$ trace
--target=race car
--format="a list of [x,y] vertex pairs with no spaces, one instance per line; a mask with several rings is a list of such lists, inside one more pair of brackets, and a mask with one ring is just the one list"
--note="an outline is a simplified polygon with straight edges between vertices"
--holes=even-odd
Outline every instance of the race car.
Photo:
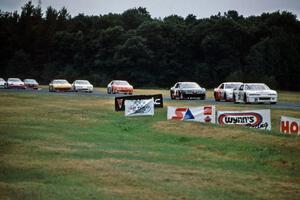
[[226,101],[233,101],[233,93],[234,89],[238,89],[242,84],[242,82],[225,82],[221,84],[216,88],[214,90],[214,95],[215,101],[225,100]]
[[114,80],[110,82],[107,86],[107,93],[109,94],[114,93],[112,94],[120,93],[127,94],[131,94],[129,95],[133,94],[133,86],[128,83],[127,81],[121,80]]
[[7,81],[7,88],[12,89],[10,88],[24,89],[26,88],[24,82],[22,81],[18,78],[9,78]]
[[7,88],[7,82],[2,78],[0,78],[0,88]]
[[49,84],[49,92],[66,91],[66,92],[68,91],[72,91],[72,86],[67,80],[61,79],[55,79],[57,80],[52,80]]
[[39,86],[38,82],[34,79],[24,79],[24,83],[26,88],[38,89]]
[[276,104],[277,102],[277,92],[273,90],[270,89],[266,84],[262,83],[243,83],[239,88],[239,89],[234,90],[234,102],[237,103],[267,103]]
[[93,91],[93,86],[89,81],[85,80],[75,80],[72,84],[72,90],[76,92],[81,91],[89,92],[92,93]]
[[204,100],[206,96],[206,92],[205,88],[200,87],[198,83],[194,82],[177,82],[170,90],[170,95],[171,99],[175,99],[178,98],[182,100],[183,99],[197,97],[195,98],[199,97],[202,100]]

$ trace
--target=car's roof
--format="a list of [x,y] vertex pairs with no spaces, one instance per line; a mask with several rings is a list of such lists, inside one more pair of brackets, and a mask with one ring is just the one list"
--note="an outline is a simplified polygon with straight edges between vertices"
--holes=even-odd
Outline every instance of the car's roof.
[[199,84],[196,82],[176,82],[180,84],[185,83],[194,83]]
[[78,80],[74,80],[77,81],[89,81],[87,80],[80,79]]
[[244,84],[241,82],[224,82],[221,84]]
[[122,82],[130,84],[129,83],[129,82],[125,80],[114,80],[111,82],[115,82],[113,83],[118,82]]
[[113,82],[119,81],[120,82],[129,82],[125,80],[113,80]]
[[55,79],[52,81],[68,81],[65,79]]
[[24,79],[25,82],[25,80],[30,81],[37,81],[34,79]]
[[8,80],[13,79],[22,80],[19,78],[8,78]]
[[244,83],[244,85],[267,85],[264,83]]

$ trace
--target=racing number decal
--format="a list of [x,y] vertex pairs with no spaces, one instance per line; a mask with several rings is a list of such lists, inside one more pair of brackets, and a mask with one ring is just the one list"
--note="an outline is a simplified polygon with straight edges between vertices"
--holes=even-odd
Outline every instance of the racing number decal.
[[221,99],[221,92],[222,91],[218,90],[216,92],[216,99]]

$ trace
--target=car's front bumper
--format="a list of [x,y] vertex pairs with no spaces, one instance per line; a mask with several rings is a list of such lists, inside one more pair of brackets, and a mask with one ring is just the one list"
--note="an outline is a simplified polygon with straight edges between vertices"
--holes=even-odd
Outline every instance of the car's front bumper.
[[129,89],[114,89],[113,92],[116,93],[122,93],[129,94],[127,93],[132,94],[133,92],[133,90]]
[[252,103],[276,103],[277,101],[277,97],[273,96],[257,96],[253,97],[249,96],[247,98],[247,102]]
[[205,97],[205,93],[182,93],[183,97],[187,98],[188,97],[192,98],[191,97],[197,98],[198,97],[202,98]]
[[72,88],[70,87],[54,87],[53,89],[54,91],[58,91],[65,92],[72,91]]
[[26,88],[38,89],[39,85],[33,85],[30,84],[26,85]]
[[78,91],[89,92],[93,92],[93,88],[81,87],[79,88],[77,87],[73,90]]
[[8,85],[7,88],[10,89],[25,89],[26,88],[25,85]]

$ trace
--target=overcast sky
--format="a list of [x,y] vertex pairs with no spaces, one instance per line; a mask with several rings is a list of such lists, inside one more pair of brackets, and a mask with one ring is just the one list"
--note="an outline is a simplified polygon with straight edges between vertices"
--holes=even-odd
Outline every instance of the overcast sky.
[[[299,20],[300,12],[300,0],[41,0],[43,11],[49,6],[59,9],[64,5],[73,17],[79,13],[83,13],[87,15],[93,15],[106,14],[111,12],[114,13],[121,13],[129,8],[140,7],[146,7],[152,17],[163,17],[175,14],[185,17],[189,14],[195,14],[198,18],[209,17],[215,15],[219,12],[223,13],[229,10],[237,10],[240,14],[245,16],[254,15],[259,15],[264,12],[283,11],[285,10],[296,14]],[[29,0],[0,0],[0,9],[3,11],[12,11],[19,10]],[[38,0],[32,0],[33,4],[37,5]]]

